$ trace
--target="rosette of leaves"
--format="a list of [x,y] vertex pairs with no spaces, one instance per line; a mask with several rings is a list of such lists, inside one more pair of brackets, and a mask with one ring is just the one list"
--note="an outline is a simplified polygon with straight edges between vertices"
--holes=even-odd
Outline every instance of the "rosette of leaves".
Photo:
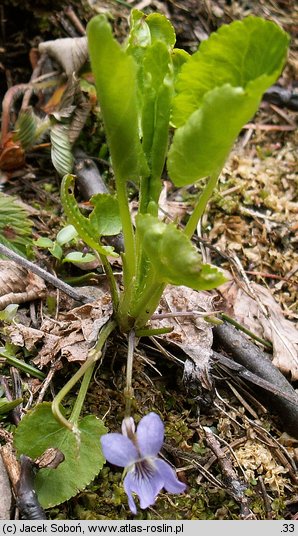
[[[201,44],[198,50],[191,56],[175,47],[175,32],[169,20],[157,13],[148,15],[133,9],[131,17],[131,29],[126,43],[122,46],[114,39],[110,25],[102,14],[90,20],[87,29],[89,52],[114,172],[120,216],[123,226],[125,251],[123,255],[124,295],[120,302],[120,317],[126,314],[136,320],[135,326],[140,327],[146,316],[142,311],[146,309],[148,319],[157,305],[164,285],[168,283],[185,284],[196,289],[212,289],[224,281],[222,273],[214,267],[202,264],[199,254],[195,252],[190,240],[215,186],[220,172],[239,133],[246,122],[251,119],[257,110],[264,91],[276,81],[285,62],[289,37],[276,23],[251,16],[222,27]],[[184,232],[170,225],[168,229],[158,218],[158,202],[161,189],[161,177],[166,161],[168,173],[175,186],[189,185],[204,177],[209,178]],[[140,199],[135,231],[130,220],[127,199],[127,182],[131,180],[138,181],[140,186]],[[174,130],[171,142],[169,136],[170,127]]]

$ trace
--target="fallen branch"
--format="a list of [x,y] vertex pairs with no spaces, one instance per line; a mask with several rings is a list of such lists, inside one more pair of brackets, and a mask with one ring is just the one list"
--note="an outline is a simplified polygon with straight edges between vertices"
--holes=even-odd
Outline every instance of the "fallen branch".
[[244,494],[247,488],[247,485],[241,482],[235,470],[229,457],[222,448],[218,440],[209,427],[203,427],[206,442],[208,446],[213,452],[217,459],[222,472],[224,482],[226,491],[229,493],[240,506],[240,517],[243,519],[256,519],[249,507],[248,497]]
[[11,259],[19,265],[24,267],[63,292],[68,295],[75,300],[84,303],[89,303],[93,300],[91,298],[77,292],[72,287],[55,276],[51,274],[42,268],[31,262],[5,246],[0,243],[0,254],[5,256]]
[[[224,324],[214,327],[214,333],[216,342],[227,352],[232,355],[233,359],[245,367],[255,375],[264,380],[273,386],[270,391],[265,385],[258,385],[258,389],[262,398],[267,407],[275,412],[280,418],[283,429],[294,437],[298,438],[298,396],[292,386],[279,370],[274,366],[266,353],[265,353],[251,342],[240,332],[230,325]],[[283,395],[279,395],[282,391]]]

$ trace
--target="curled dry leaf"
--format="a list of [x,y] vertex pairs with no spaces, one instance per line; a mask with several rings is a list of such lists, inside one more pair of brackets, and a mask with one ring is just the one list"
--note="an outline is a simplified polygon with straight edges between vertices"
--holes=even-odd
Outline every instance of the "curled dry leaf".
[[43,42],[39,44],[39,52],[42,54],[47,54],[54,59],[60,64],[67,75],[71,75],[79,71],[82,66],[84,65],[88,58],[87,37],[77,37],[75,38],[64,38]]
[[14,322],[6,327],[6,334],[9,335],[10,341],[12,344],[20,347],[24,347],[30,352],[34,351],[35,347],[37,343],[43,340],[44,336],[44,332],[40,330],[25,326],[24,324]]
[[[156,313],[161,315],[172,313],[173,317],[167,317],[152,320],[151,325],[155,328],[174,328],[172,332],[161,336],[162,338],[170,343],[179,347],[190,357],[190,363],[186,362],[185,374],[189,376],[192,369],[191,376],[195,375],[205,389],[210,390],[212,386],[212,381],[209,374],[212,341],[213,341],[211,324],[205,321],[203,317],[204,313],[210,313],[213,309],[212,301],[213,297],[206,292],[198,292],[184,286],[173,286],[169,285],[165,290],[159,307]],[[182,313],[190,313],[189,316],[175,316],[175,312]]]
[[250,287],[252,294],[250,295],[237,285],[236,281],[230,281],[219,288],[226,301],[227,312],[232,316],[241,324],[257,335],[272,342],[273,348],[273,363],[277,367],[285,374],[290,375],[292,380],[298,380],[298,332],[293,323],[286,319],[280,306],[275,300],[269,290],[258,284],[251,282]]
[[7,260],[0,260],[0,309],[2,310],[10,304],[18,304],[38,299],[44,296],[46,292],[46,287],[45,283],[42,279],[25,268],[18,265],[15,262]]

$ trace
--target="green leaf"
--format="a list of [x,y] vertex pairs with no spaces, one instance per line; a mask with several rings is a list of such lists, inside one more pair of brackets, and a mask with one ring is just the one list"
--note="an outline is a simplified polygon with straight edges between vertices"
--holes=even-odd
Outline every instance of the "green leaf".
[[13,303],[6,306],[5,309],[0,311],[0,320],[6,322],[10,322],[13,320],[17,313],[19,306],[18,304],[13,304]]
[[151,42],[153,43],[159,41],[164,42],[169,48],[173,48],[175,44],[176,40],[176,36],[175,31],[171,23],[164,15],[157,13],[150,13],[146,18],[146,22],[149,28],[151,37]]
[[63,252],[63,251],[60,245],[56,242],[54,242],[52,247],[49,248],[49,252],[57,259],[59,260],[62,258]]
[[176,40],[174,29],[165,16],[156,13],[146,16],[141,11],[132,10],[130,23],[131,27],[127,49],[128,54],[133,56],[138,68],[137,74],[138,102],[141,118],[142,147],[146,157],[149,169],[148,176],[142,186],[142,201],[140,209],[142,213],[147,210],[147,206],[150,201],[158,202],[161,186],[161,175],[164,167],[168,144],[168,132],[174,81],[171,52]]
[[142,111],[142,123],[143,147],[147,160],[151,174],[150,183],[150,199],[158,202],[161,186],[161,177],[168,147],[168,135],[173,84],[171,57],[166,44],[161,41],[157,41],[145,51],[143,58],[143,87],[140,87],[143,102]]
[[200,255],[190,241],[182,231],[178,230],[174,224],[166,224],[160,221],[155,217],[148,214],[143,215],[139,214],[136,219],[137,227],[141,237],[144,250],[150,261],[157,281],[177,285],[184,285],[197,290],[208,290],[216,287],[225,282],[225,278],[220,270],[213,266],[205,264],[202,264]]
[[[140,48],[146,48],[159,41],[167,45],[168,48],[172,49],[176,41],[176,36],[175,31],[171,23],[163,14],[153,13],[147,16],[142,11],[135,9],[131,10],[130,23],[130,31],[127,48],[130,52],[135,51]],[[138,53],[134,56],[138,57]]]
[[64,245],[72,240],[78,236],[78,234],[74,226],[72,225],[67,225],[57,233],[56,241],[60,246]]
[[249,17],[242,22],[238,21],[222,28],[208,39],[182,68],[177,84],[178,95],[174,98],[174,123],[182,126],[176,130],[168,156],[168,172],[175,185],[180,186],[190,184],[205,176],[219,174],[230,151],[242,127],[257,111],[263,93],[276,79],[281,71],[287,50],[288,36],[274,23],[253,17]]
[[69,221],[75,228],[81,239],[90,247],[102,255],[118,256],[118,254],[114,252],[113,248],[109,246],[104,246],[99,243],[100,236],[98,232],[96,217],[93,222],[82,214],[79,208],[74,195],[74,176],[69,174],[64,177],[61,184],[61,203]]
[[67,254],[64,258],[62,262],[64,263],[66,262],[70,262],[76,265],[78,265],[93,262],[97,260],[95,255],[94,255],[90,253],[84,253],[77,251],[73,252],[71,252]]
[[255,110],[255,100],[251,97],[241,88],[234,88],[228,85],[209,91],[205,96],[202,107],[193,113],[184,126],[180,127],[175,133],[173,143],[169,151],[167,165],[169,174],[175,185],[179,186],[190,184],[199,179],[208,175],[219,174],[238,134],[242,127],[252,116]]
[[183,65],[189,60],[191,56],[186,51],[182,49],[174,48],[172,52],[172,60],[174,72],[174,77],[176,82],[178,76],[180,73]]
[[46,237],[39,237],[39,238],[33,241],[33,245],[42,248],[48,248],[53,246],[54,242],[50,239]]
[[136,75],[137,69],[134,59],[129,55],[125,51],[112,36],[111,28],[104,15],[98,15],[89,22],[87,28],[88,44],[92,68],[95,78],[97,93],[101,109],[116,178],[124,180],[131,179],[137,179],[145,170],[146,164],[139,137],[139,121],[137,95],[137,82]]
[[79,441],[74,433],[60,425],[53,416],[50,403],[44,402],[28,413],[22,420],[16,430],[14,440],[18,455],[24,454],[34,459],[39,456],[47,449],[51,447],[56,448],[63,452],[65,459],[56,469],[41,469],[36,476],[35,485],[39,501],[44,508],[49,508],[68,500],[86,487],[100,471],[104,463],[104,459],[100,445],[100,437],[107,431],[102,421],[91,415],[83,418],[79,423]]
[[92,196],[90,200],[94,208],[92,212],[89,217],[91,223],[94,229],[95,229],[99,236],[111,236],[120,233],[122,226],[119,210],[118,202],[116,198],[109,194],[97,194]]
[[138,57],[138,53],[136,54],[134,53],[138,50],[141,54],[140,48],[145,48],[151,45],[151,34],[150,29],[146,21],[146,17],[142,11],[136,9],[132,9],[130,17],[130,32],[128,38],[127,45],[127,49],[133,56]]
[[24,399],[20,398],[16,399],[12,401],[7,400],[7,398],[3,397],[4,398],[0,398],[0,415],[3,415],[8,413],[24,401],[22,400]]
[[177,81],[177,95],[174,101],[173,118],[173,123],[178,127],[184,124],[190,115],[201,106],[205,94],[209,91],[225,84],[229,84],[234,87],[241,87],[249,91],[251,83],[256,83],[259,89],[259,98],[266,89],[275,82],[281,71],[285,61],[289,40],[289,36],[278,26],[274,23],[251,15],[242,21],[236,21],[228,25],[224,25],[200,45],[199,49],[185,64]]

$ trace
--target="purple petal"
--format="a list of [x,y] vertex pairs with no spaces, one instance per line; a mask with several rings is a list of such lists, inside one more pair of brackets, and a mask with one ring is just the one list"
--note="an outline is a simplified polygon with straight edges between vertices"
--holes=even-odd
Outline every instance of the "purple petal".
[[162,478],[159,473],[153,466],[151,474],[142,474],[136,465],[133,470],[129,472],[125,478],[125,490],[128,496],[130,502],[131,492],[135,492],[139,497],[140,503],[140,507],[144,509],[155,503],[156,497],[163,486]]
[[123,484],[125,492],[127,493],[129,507],[131,511],[135,516],[137,513],[137,511],[135,503],[132,496],[130,482],[131,479],[130,476],[131,473],[128,473],[124,480]]
[[159,452],[162,446],[164,438],[164,426],[162,421],[156,413],[152,412],[142,418],[138,426],[136,434],[138,444],[142,457],[151,456],[155,457]]
[[186,490],[186,485],[178,480],[175,472],[168,463],[160,459],[155,460],[155,465],[160,476],[163,482],[163,486],[168,492],[173,493],[180,493]]
[[134,435],[135,431],[135,425],[134,421],[132,417],[128,417],[124,419],[123,419],[121,428],[122,432],[122,434],[128,437],[132,437]]
[[108,462],[121,467],[125,467],[131,465],[138,457],[138,453],[136,448],[130,439],[123,435],[119,433],[109,433],[102,436],[100,441],[102,447],[103,453]]

